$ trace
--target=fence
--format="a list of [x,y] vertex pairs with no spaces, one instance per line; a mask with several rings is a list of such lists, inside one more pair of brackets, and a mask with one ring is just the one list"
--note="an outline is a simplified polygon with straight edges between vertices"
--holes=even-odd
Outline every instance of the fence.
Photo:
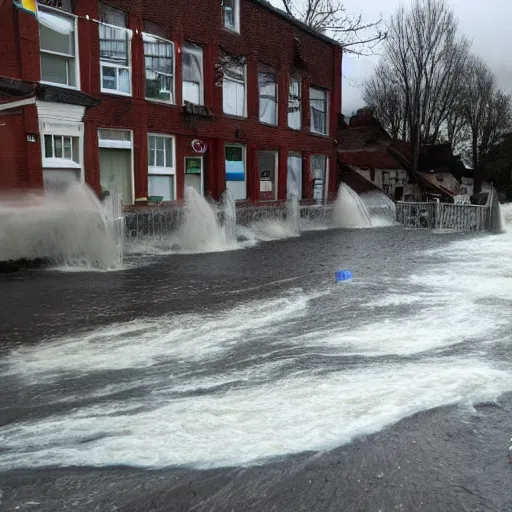
[[[128,238],[137,238],[157,236],[165,236],[178,230],[184,219],[185,211],[184,207],[161,207],[138,208],[124,213],[124,228]],[[254,223],[268,221],[281,221],[285,219],[287,214],[286,205],[282,204],[277,204],[270,206],[244,206],[236,208],[236,221],[238,225],[249,226]],[[333,205],[301,205],[299,211],[301,219],[314,223],[329,225],[332,221]],[[224,213],[221,204],[212,204],[213,209],[220,223],[224,221]]]
[[471,232],[493,230],[493,220],[491,205],[484,206],[463,204],[454,204],[427,202],[416,203],[408,202],[396,202],[396,221],[408,227],[434,229],[443,229],[456,231]]

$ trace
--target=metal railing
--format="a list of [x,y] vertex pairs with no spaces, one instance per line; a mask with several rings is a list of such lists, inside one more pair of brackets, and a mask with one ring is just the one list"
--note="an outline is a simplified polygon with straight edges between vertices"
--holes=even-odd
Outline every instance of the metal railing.
[[433,229],[439,229],[464,232],[473,232],[491,230],[491,211],[490,206],[485,206],[465,204],[454,204],[431,202],[396,202],[396,220],[407,227]]

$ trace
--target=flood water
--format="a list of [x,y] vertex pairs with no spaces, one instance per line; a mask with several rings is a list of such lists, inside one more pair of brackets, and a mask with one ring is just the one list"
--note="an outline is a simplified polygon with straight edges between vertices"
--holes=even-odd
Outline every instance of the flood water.
[[[28,271],[0,276],[0,501],[5,510],[72,511],[391,511],[512,511],[508,450],[512,433],[512,373],[510,347],[512,339],[512,231],[499,235],[452,234],[388,227],[371,229],[311,231],[294,238],[263,243],[249,249],[203,254],[130,255],[126,270],[111,272]],[[335,284],[334,273],[342,268],[352,271],[352,281]]]

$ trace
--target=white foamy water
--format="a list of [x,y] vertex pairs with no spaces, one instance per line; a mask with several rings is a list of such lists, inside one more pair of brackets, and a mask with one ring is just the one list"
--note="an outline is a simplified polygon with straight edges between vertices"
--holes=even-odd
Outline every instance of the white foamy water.
[[[366,285],[356,276],[351,284],[329,285],[316,294],[298,289],[282,297],[248,303],[222,313],[171,316],[116,325],[13,351],[3,359],[0,374],[17,381],[21,389],[61,382],[60,394],[52,398],[53,403],[74,401],[72,409],[15,422],[1,428],[0,468],[54,465],[103,466],[119,464],[147,467],[189,465],[200,468],[259,463],[273,457],[311,450],[327,450],[384,427],[417,412],[444,405],[467,405],[496,400],[504,392],[512,391],[512,372],[509,362],[493,357],[494,349],[511,346],[512,320],[510,315],[512,260],[509,256],[512,245],[512,234],[465,238],[436,250],[410,256],[426,261],[415,274],[382,284],[382,293],[370,300],[360,297]],[[77,376],[90,376],[90,388],[82,390],[68,385]],[[96,374],[109,374],[112,384],[93,386]],[[87,397],[93,405],[76,406],[81,397]],[[115,396],[122,391],[132,390],[131,398]],[[358,356],[357,365],[343,363],[354,356]],[[117,370],[123,370],[123,380],[116,381]]]
[[39,258],[48,260],[53,264],[83,269],[117,269],[121,267],[123,256],[122,249],[123,223],[118,202],[111,199],[107,204],[102,204],[91,189],[86,185],[77,183],[58,193],[11,195],[0,199],[0,262],[5,261],[23,259],[33,260]]
[[374,431],[401,418],[430,407],[456,403],[463,399],[467,403],[494,399],[503,391],[512,389],[512,375],[481,362],[470,360],[463,362],[447,360],[391,366],[375,369],[362,369],[301,377],[291,377],[250,389],[235,390],[217,395],[170,400],[160,397],[133,403],[111,403],[82,409],[65,415],[2,429],[3,447],[12,450],[0,458],[0,467],[62,465],[85,465],[100,466],[116,464],[150,467],[177,465],[191,465],[202,468],[225,465],[254,463],[273,456],[309,450],[325,450],[350,441],[353,437]]

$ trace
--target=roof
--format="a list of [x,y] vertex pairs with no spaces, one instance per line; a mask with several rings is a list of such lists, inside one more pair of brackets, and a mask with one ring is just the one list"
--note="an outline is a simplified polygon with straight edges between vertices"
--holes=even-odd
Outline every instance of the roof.
[[454,176],[450,172],[442,173],[435,173],[417,172],[416,174],[424,184],[444,195],[447,195],[451,197],[458,195],[460,192],[460,185]]
[[358,194],[362,194],[371,190],[380,190],[375,184],[365,178],[357,172],[342,164],[338,170],[338,187],[340,183],[345,183]]
[[101,101],[79,90],[69,89],[56,86],[31,82],[0,76],[0,104],[14,103],[20,100],[34,97],[43,101],[62,103],[66,103],[88,107],[95,106]]
[[385,150],[378,151],[364,150],[358,151],[338,151],[338,159],[345,164],[356,167],[376,169],[398,169],[402,168],[399,162]]
[[252,2],[261,6],[272,12],[277,15],[283,18],[287,21],[292,24],[311,35],[331,45],[343,48],[343,45],[339,42],[315,30],[308,25],[271,4],[266,0],[251,0]]

